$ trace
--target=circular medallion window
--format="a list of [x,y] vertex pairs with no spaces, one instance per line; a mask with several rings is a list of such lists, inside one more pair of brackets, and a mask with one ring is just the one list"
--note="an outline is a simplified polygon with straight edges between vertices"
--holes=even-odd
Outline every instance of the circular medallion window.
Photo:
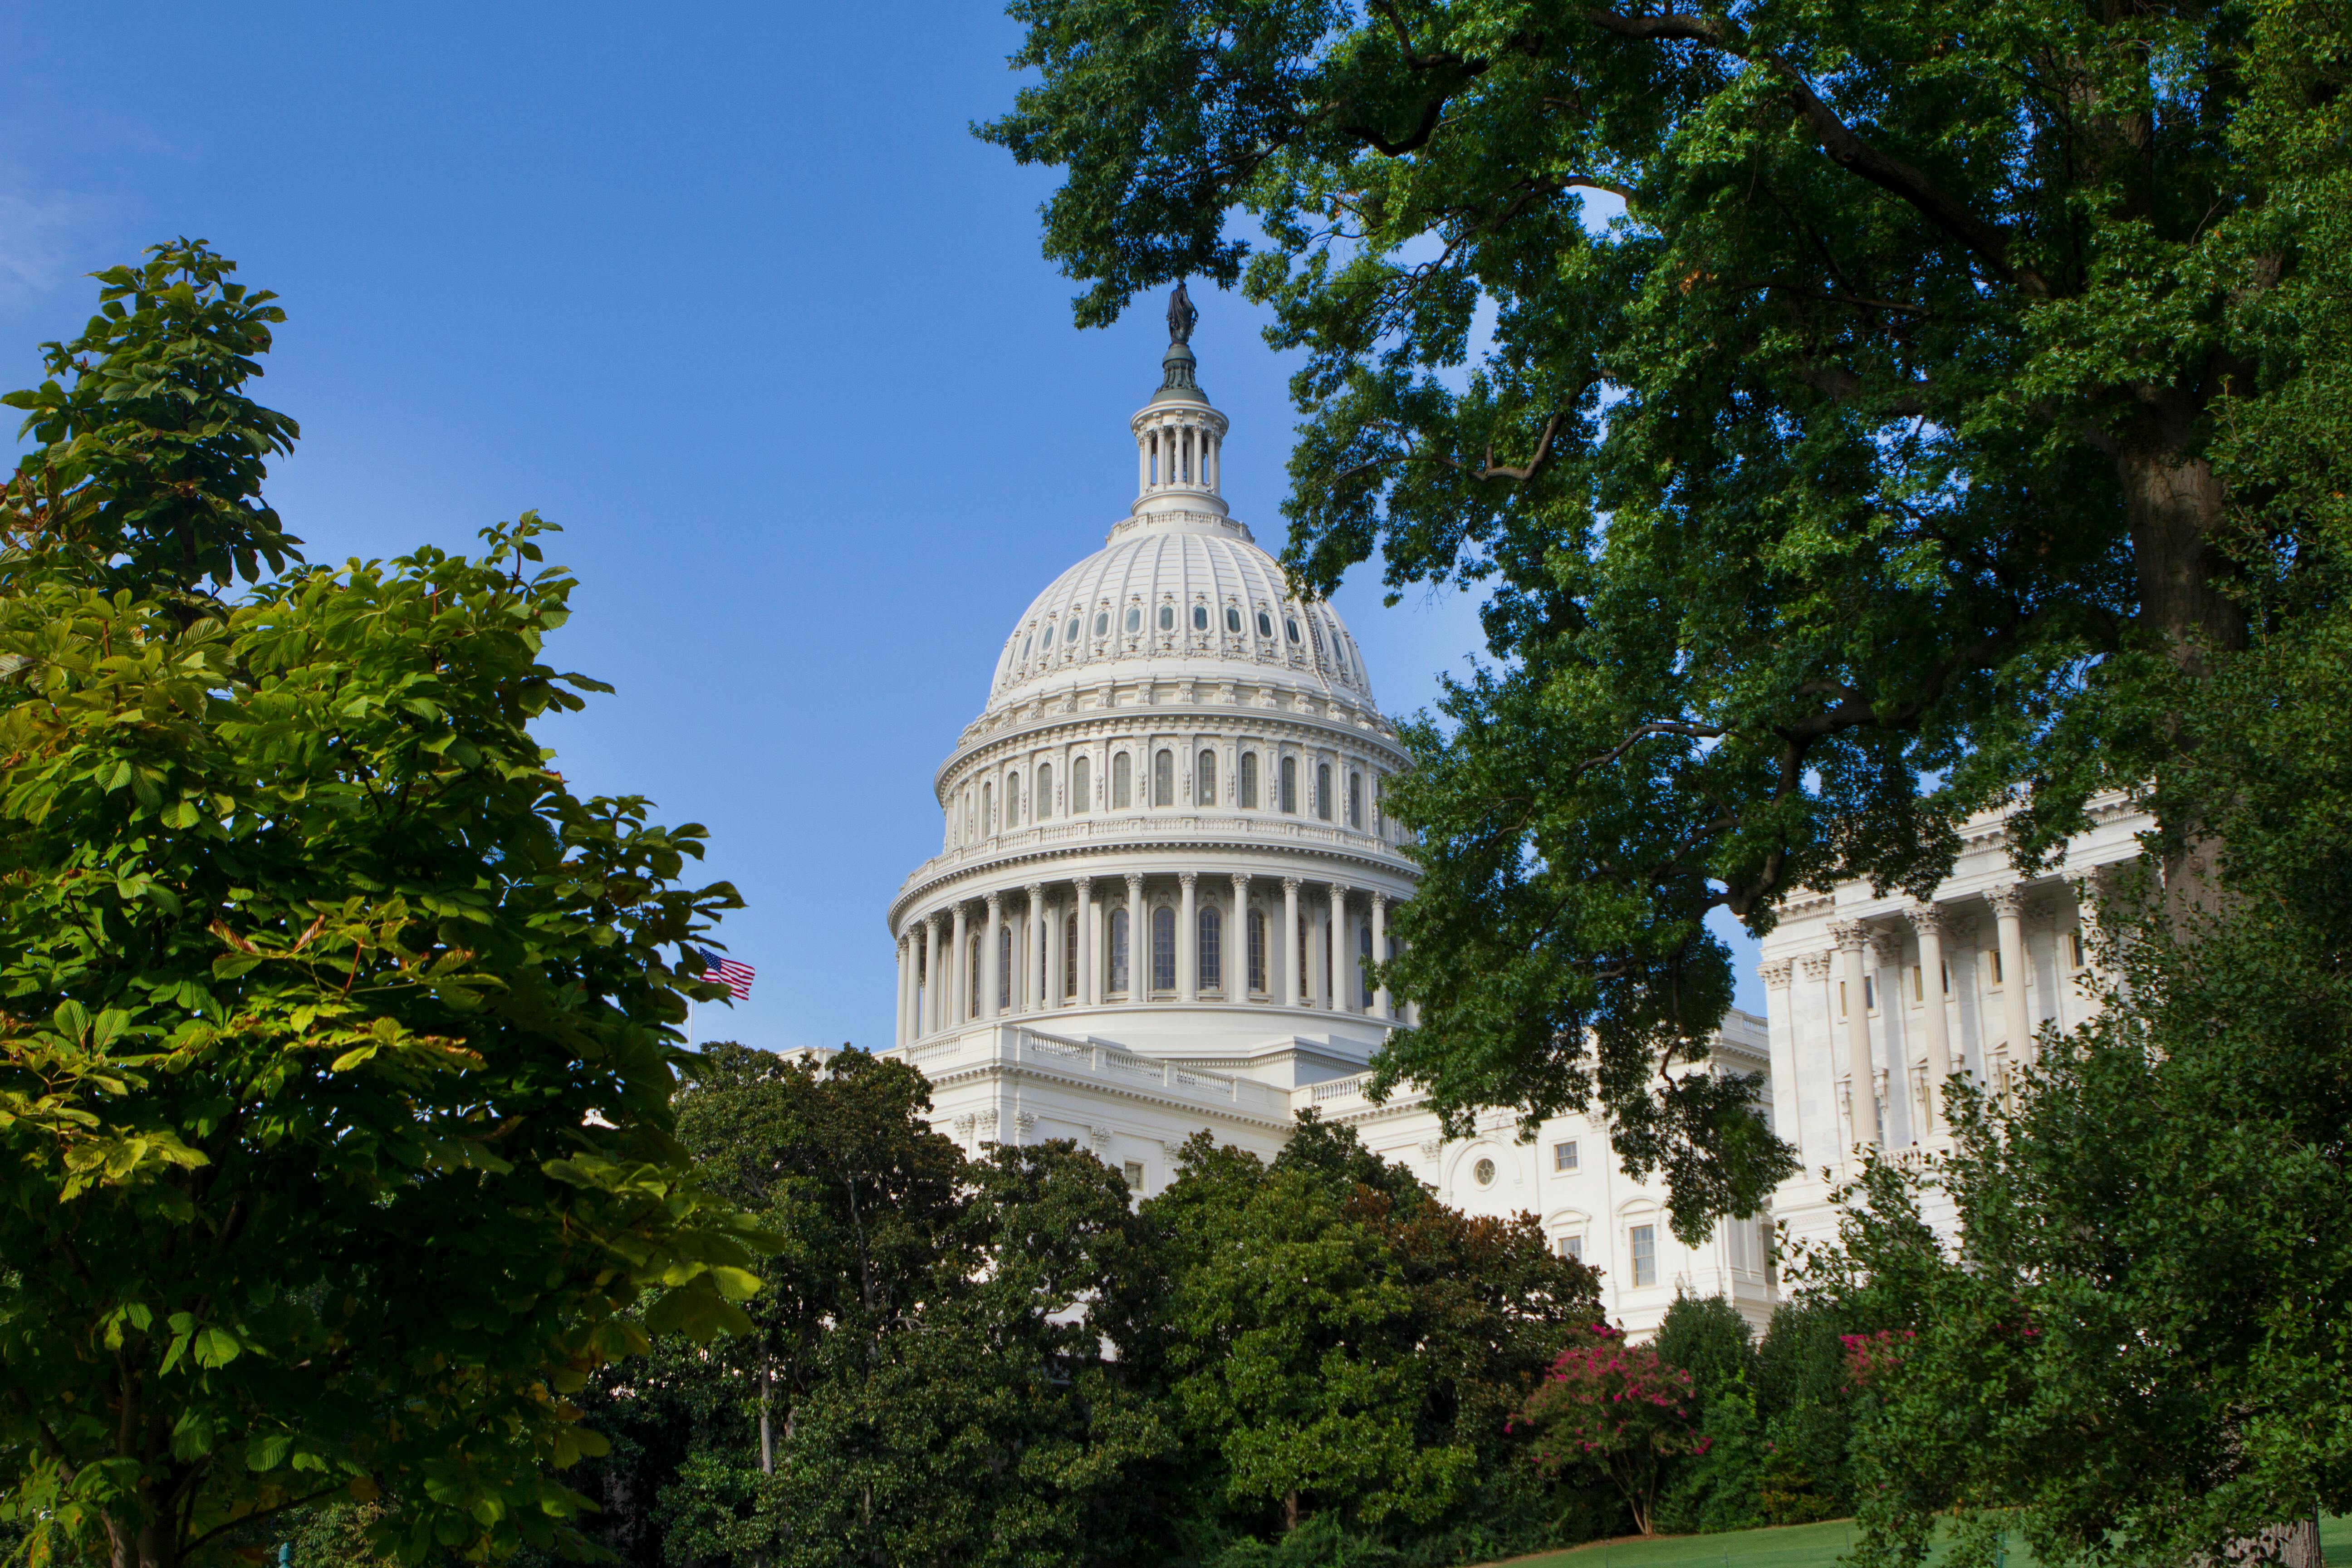
[[1172,605],[1163,605],[1159,609],[1158,623],[1161,631],[1173,630],[1175,613]]
[[1289,642],[1297,644],[1301,641],[1301,634],[1298,623],[1295,617],[1286,617],[1286,622]]
[[1195,630],[1205,631],[1209,626],[1209,613],[1206,606],[1195,605],[1192,613],[1192,624]]
[[1228,606],[1225,613],[1226,628],[1229,633],[1237,634],[1242,630],[1242,615],[1236,607]]
[[1270,639],[1274,635],[1273,626],[1269,616],[1262,610],[1256,616],[1259,635],[1263,637]]
[[1130,606],[1126,613],[1125,621],[1125,630],[1131,634],[1139,630],[1140,623],[1140,607]]
[[1473,1177],[1480,1187],[1490,1187],[1496,1180],[1496,1169],[1494,1161],[1490,1158],[1480,1158],[1473,1167]]
[[1098,637],[1107,635],[1109,625],[1109,616],[1106,611],[1097,614],[1095,624],[1095,635]]

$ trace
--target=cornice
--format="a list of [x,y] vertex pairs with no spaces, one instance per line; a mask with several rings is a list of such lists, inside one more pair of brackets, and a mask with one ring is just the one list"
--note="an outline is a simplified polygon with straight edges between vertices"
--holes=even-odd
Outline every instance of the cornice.
[[1093,1077],[1081,1078],[1024,1062],[992,1059],[926,1076],[933,1089],[935,1105],[939,1090],[959,1084],[995,1080],[1020,1079],[1076,1090],[1090,1098],[1119,1100],[1178,1110],[1187,1115],[1201,1115],[1264,1131],[1286,1133],[1294,1126],[1290,1119],[1260,1116],[1211,1101],[1181,1097]]

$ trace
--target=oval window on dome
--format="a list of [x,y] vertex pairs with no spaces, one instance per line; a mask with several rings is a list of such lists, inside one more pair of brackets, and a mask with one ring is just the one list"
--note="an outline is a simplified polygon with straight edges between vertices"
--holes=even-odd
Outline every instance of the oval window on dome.
[[1173,606],[1169,605],[1163,605],[1159,608],[1158,622],[1160,629],[1163,631],[1173,630],[1175,613]]
[[1095,635],[1099,637],[1107,635],[1109,627],[1109,617],[1108,612],[1097,612],[1095,623]]
[[1021,659],[1025,661],[1030,656],[1034,640],[1034,636],[1024,638],[1020,656]]
[[1301,634],[1299,625],[1296,617],[1286,617],[1286,624],[1289,641],[1294,644],[1301,642]]
[[1128,633],[1132,634],[1139,632],[1141,618],[1139,607],[1130,605],[1127,611],[1125,618],[1125,628]]
[[1195,631],[1205,631],[1209,626],[1209,612],[1206,606],[1196,605],[1192,612],[1192,625]]
[[1239,634],[1242,629],[1242,620],[1241,614],[1237,608],[1230,605],[1226,608],[1225,616],[1226,631],[1231,634]]
[[1045,626],[1042,637],[1041,649],[1045,650],[1050,650],[1053,645],[1055,637],[1055,626],[1049,623]]
[[1265,611],[1260,611],[1256,616],[1258,632],[1261,637],[1270,639],[1274,637],[1274,630],[1270,617]]
[[1074,615],[1069,620],[1065,629],[1065,643],[1075,643],[1079,639],[1081,628],[1081,618]]

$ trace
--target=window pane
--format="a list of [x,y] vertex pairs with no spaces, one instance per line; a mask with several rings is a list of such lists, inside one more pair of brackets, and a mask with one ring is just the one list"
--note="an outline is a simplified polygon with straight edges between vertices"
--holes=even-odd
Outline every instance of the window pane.
[[1080,756],[1074,760],[1073,765],[1070,808],[1073,814],[1083,813],[1090,808],[1090,762],[1086,756]]
[[1120,909],[1112,911],[1109,923],[1108,991],[1122,994],[1129,988],[1129,919],[1127,910]]
[[1362,780],[1360,773],[1350,771],[1349,777],[1349,797],[1348,820],[1349,827],[1360,830],[1363,826],[1363,801]]
[[1297,759],[1286,756],[1281,759],[1279,766],[1279,805],[1281,811],[1290,814],[1297,813]]
[[1259,635],[1262,638],[1272,639],[1274,633],[1271,619],[1265,612],[1260,611],[1256,617]]
[[1197,758],[1196,783],[1197,804],[1203,805],[1214,805],[1216,798],[1215,771],[1215,759],[1213,752],[1203,750]]
[[1054,807],[1054,776],[1052,763],[1040,764],[1034,795],[1034,818],[1042,821],[1051,818]]
[[1248,986],[1252,992],[1263,993],[1267,989],[1266,970],[1266,935],[1265,916],[1260,910],[1251,910],[1246,916]]
[[1163,605],[1159,609],[1158,619],[1159,628],[1163,631],[1173,630],[1175,613],[1172,605]]
[[1656,1279],[1655,1233],[1654,1226],[1644,1225],[1632,1227],[1630,1236],[1633,1268],[1633,1284],[1637,1287],[1655,1285]]
[[981,979],[981,960],[982,949],[981,933],[974,931],[968,936],[967,945],[965,986],[968,1017],[977,1017],[982,993]]
[[1245,809],[1255,809],[1258,804],[1258,758],[1255,752],[1244,752],[1239,759],[1237,805]]
[[1370,926],[1368,922],[1357,927],[1360,962],[1358,968],[1360,983],[1360,1009],[1369,1011],[1373,1005],[1375,989],[1372,984],[1368,962],[1372,958],[1372,939]]
[[1554,1149],[1556,1172],[1576,1172],[1579,1168],[1579,1148],[1576,1141],[1568,1141],[1556,1143]]
[[1195,605],[1192,611],[1192,626],[1195,630],[1205,631],[1209,626],[1209,609],[1204,605]]
[[1049,623],[1043,628],[1041,647],[1045,650],[1050,650],[1053,646],[1055,633],[1055,626]]
[[1316,779],[1316,815],[1320,820],[1330,821],[1332,816],[1331,785],[1331,771],[1328,764],[1318,763]]
[[983,784],[981,798],[982,826],[983,834],[994,832],[992,784]]
[[1176,984],[1175,942],[1175,910],[1162,905],[1152,911],[1151,930],[1152,935],[1152,985],[1155,990],[1173,990]]
[[1064,930],[1062,994],[1066,999],[1075,999],[1077,993],[1077,977],[1079,938],[1077,915],[1074,912],[1066,917]]
[[1558,1254],[1561,1258],[1581,1263],[1583,1238],[1580,1236],[1564,1236],[1558,1239]]
[[1241,614],[1237,607],[1228,606],[1225,613],[1226,630],[1230,633],[1238,634],[1242,629]]
[[1171,806],[1174,803],[1172,752],[1163,749],[1155,753],[1153,767],[1153,805],[1161,807]]
[[1115,754],[1112,760],[1111,795],[1110,805],[1115,809],[1127,807],[1130,805],[1131,784],[1131,761],[1129,753],[1122,752]]
[[1109,623],[1108,612],[1097,612],[1095,621],[1094,633],[1097,638],[1106,636],[1108,630]]
[[1222,920],[1220,911],[1213,907],[1203,907],[1198,913],[1198,985],[1204,990],[1221,989],[1223,984],[1221,952]]
[[1141,612],[1139,606],[1131,606],[1126,611],[1125,623],[1125,630],[1131,634],[1139,631],[1141,621]]
[[998,963],[997,1008],[1001,1012],[1011,1006],[1011,985],[1014,965],[1013,955],[1012,928],[1009,922],[1000,926]]

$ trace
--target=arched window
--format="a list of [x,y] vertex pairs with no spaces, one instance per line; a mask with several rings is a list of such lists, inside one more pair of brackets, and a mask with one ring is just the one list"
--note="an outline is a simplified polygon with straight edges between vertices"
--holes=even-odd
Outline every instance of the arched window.
[[1153,910],[1151,925],[1152,936],[1151,969],[1153,988],[1157,991],[1172,991],[1176,985],[1175,939],[1175,910],[1163,905]]
[[1198,984],[1203,990],[1222,989],[1222,913],[1213,906],[1203,906],[1198,912],[1198,949],[1197,953]]
[[1374,991],[1370,967],[1373,955],[1372,938],[1370,922],[1358,926],[1359,972],[1360,978],[1360,1007],[1368,1011],[1373,1004]]
[[1248,809],[1255,809],[1258,805],[1258,759],[1256,753],[1244,752],[1239,758],[1237,772],[1237,805]]
[[1328,763],[1318,763],[1317,768],[1315,805],[1317,816],[1322,820],[1330,821],[1333,814],[1331,769]]
[[1054,771],[1050,762],[1039,765],[1034,800],[1034,817],[1040,821],[1050,819],[1054,810]]
[[1153,805],[1163,807],[1174,805],[1174,782],[1172,752],[1162,748],[1155,753],[1153,764]]
[[1108,991],[1115,994],[1125,993],[1129,987],[1129,913],[1124,908],[1112,910],[1108,925]]
[[1285,755],[1279,762],[1279,809],[1284,813],[1296,815],[1298,810],[1297,758]]
[[1012,924],[1008,921],[999,927],[998,978],[996,1005],[999,1012],[1009,1010],[1011,1004],[1012,981],[1014,968]]
[[1308,931],[1313,922],[1310,917],[1302,919],[1297,923],[1297,950],[1295,968],[1296,981],[1286,988],[1293,992],[1293,1001],[1304,1000],[1314,994],[1309,966]]
[[1351,770],[1349,774],[1349,792],[1348,820],[1349,827],[1360,830],[1363,826],[1363,784],[1360,773]]
[[1375,773],[1371,792],[1373,829],[1376,834],[1385,835],[1385,827],[1381,784],[1383,776]]
[[1073,761],[1070,809],[1073,814],[1081,814],[1090,810],[1090,762],[1086,756],[1080,755]]
[[1131,793],[1131,761],[1129,753],[1121,752],[1114,754],[1111,764],[1110,805],[1115,810],[1129,806]]
[[1008,774],[1005,796],[1005,818],[1004,825],[1008,829],[1018,826],[1022,820],[1021,810],[1021,776],[1017,773]]
[[1062,994],[1066,999],[1076,1000],[1078,988],[1077,976],[1080,937],[1077,914],[1073,912],[1066,916],[1064,925]]
[[965,994],[968,1017],[977,1017],[982,992],[980,965],[982,950],[981,934],[976,931],[969,934],[967,945]]
[[1216,800],[1215,759],[1213,751],[1204,749],[1198,754],[1196,773],[1196,804],[1205,806],[1214,805]]
[[1251,909],[1246,916],[1247,964],[1247,984],[1250,991],[1263,994],[1268,988],[1266,963],[1267,950],[1265,916],[1261,910]]
[[992,833],[994,829],[992,783],[983,783],[981,794],[981,817],[983,835]]

